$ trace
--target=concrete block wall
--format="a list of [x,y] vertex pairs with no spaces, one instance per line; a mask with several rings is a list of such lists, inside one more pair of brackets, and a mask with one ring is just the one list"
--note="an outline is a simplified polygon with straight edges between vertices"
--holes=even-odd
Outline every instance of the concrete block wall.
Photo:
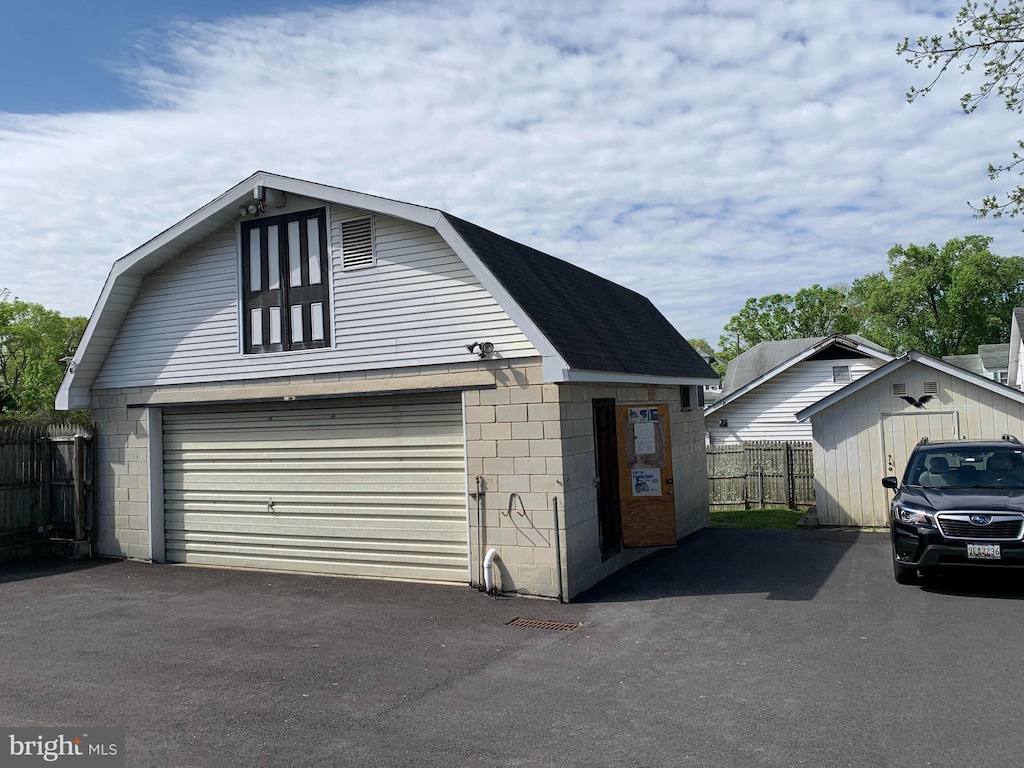
[[682,409],[678,386],[643,386],[562,384],[563,459],[565,464],[565,537],[570,555],[567,565],[566,581],[571,585],[569,597],[578,594],[626,565],[650,553],[653,549],[625,549],[604,559],[601,552],[595,479],[597,475],[594,441],[593,399],[614,399],[617,405],[668,403],[672,449],[677,533],[680,538],[708,525],[709,517],[703,411],[699,408]]
[[499,552],[495,573],[496,585],[500,591],[554,597],[559,595],[559,578],[565,580],[566,547],[564,537],[555,535],[555,514],[563,508],[564,475],[560,385],[544,384],[540,365],[515,364],[496,372],[496,389],[465,392],[468,486],[472,494],[478,486],[484,491],[470,506],[470,550],[474,583],[481,583],[481,561],[491,546]]
[[102,555],[143,559],[150,559],[149,530],[148,436],[147,412],[145,408],[127,408],[128,395],[140,393],[140,388],[128,388],[121,390],[105,390],[93,395],[92,417],[96,427],[96,490],[95,551]]
[[[499,551],[495,578],[500,591],[551,597],[572,597],[650,550],[626,550],[602,561],[599,543],[592,401],[596,398],[614,398],[618,404],[669,403],[672,435],[678,533],[681,537],[707,524],[708,512],[702,410],[681,410],[678,387],[545,384],[538,360],[530,361],[486,361],[479,366],[493,375],[495,389],[472,389],[464,391],[470,559],[474,585],[482,581],[481,562],[490,546]],[[104,555],[149,559],[149,482],[147,409],[129,405],[153,393],[174,388],[137,388],[97,391],[92,400],[97,427],[98,469],[96,551]],[[424,387],[437,386],[446,371],[423,367],[412,371],[275,379],[264,382],[226,382],[203,387],[253,397],[261,386],[290,383],[300,395],[303,388],[357,377],[369,380],[423,376]],[[476,498],[477,482],[484,493]]]
[[[446,373],[459,374],[475,368],[489,371],[497,388],[465,391],[468,488],[473,493],[478,475],[486,492],[481,498],[482,531],[477,526],[477,505],[471,497],[467,505],[470,521],[470,551],[475,583],[479,580],[481,559],[489,546],[500,550],[496,579],[502,591],[557,597],[558,577],[554,529],[555,506],[561,503],[563,476],[561,432],[558,385],[544,385],[539,361],[487,361],[469,366],[421,368],[307,377],[277,378],[260,382],[222,382],[197,388],[201,391],[242,398],[259,396],[260,387],[290,384],[296,394],[329,382],[362,379],[396,389],[415,388],[412,377],[422,377],[424,389],[444,385]],[[130,388],[96,391],[92,400],[98,440],[97,553],[110,556],[150,559],[149,534],[149,486],[147,408],[128,406],[152,394],[178,390],[195,394],[197,387]],[[380,382],[401,379],[401,385]]]

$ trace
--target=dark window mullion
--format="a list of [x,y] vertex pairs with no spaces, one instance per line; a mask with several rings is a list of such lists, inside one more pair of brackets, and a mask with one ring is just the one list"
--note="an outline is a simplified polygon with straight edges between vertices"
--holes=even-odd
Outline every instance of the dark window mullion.
[[313,341],[312,326],[312,305],[305,301],[302,306],[303,339],[311,345],[321,343]]
[[251,342],[251,288],[249,246],[249,242],[251,238],[251,230],[243,225],[241,229],[241,245],[240,249],[242,264],[242,311],[241,324],[243,353],[253,351],[253,346]]

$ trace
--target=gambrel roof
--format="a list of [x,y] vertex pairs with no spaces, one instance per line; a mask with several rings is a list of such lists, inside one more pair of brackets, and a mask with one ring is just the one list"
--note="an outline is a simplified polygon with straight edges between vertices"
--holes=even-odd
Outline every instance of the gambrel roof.
[[646,297],[578,267],[448,214],[443,214],[456,231],[512,296],[522,310],[534,320],[572,369],[717,380],[715,372]]
[[87,407],[91,386],[146,275],[239,217],[239,207],[252,202],[255,189],[270,189],[405,220],[434,228],[512,319],[542,356],[545,382],[604,381],[705,385],[717,383],[719,377],[646,297],[575,266],[436,209],[410,204],[260,171],[246,179],[161,234],[115,262],[109,274],[57,398],[57,408]]

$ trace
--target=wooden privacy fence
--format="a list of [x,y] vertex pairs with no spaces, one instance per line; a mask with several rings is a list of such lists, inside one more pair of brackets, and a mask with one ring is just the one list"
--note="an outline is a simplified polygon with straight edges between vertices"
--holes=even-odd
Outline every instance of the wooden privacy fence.
[[711,445],[707,451],[707,461],[709,485],[709,501],[711,510],[781,507],[792,509],[807,509],[814,504],[813,455],[812,442],[761,441],[738,444]]
[[92,431],[72,425],[57,425],[45,427],[0,427],[0,556],[7,550],[21,552],[54,539],[76,541],[87,541],[91,532],[93,500]]

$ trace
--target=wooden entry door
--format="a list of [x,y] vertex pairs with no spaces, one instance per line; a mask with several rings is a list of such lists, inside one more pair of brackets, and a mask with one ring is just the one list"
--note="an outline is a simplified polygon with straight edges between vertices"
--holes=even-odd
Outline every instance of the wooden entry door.
[[677,535],[668,406],[664,404],[616,406],[622,545],[628,548],[661,546],[676,546]]

